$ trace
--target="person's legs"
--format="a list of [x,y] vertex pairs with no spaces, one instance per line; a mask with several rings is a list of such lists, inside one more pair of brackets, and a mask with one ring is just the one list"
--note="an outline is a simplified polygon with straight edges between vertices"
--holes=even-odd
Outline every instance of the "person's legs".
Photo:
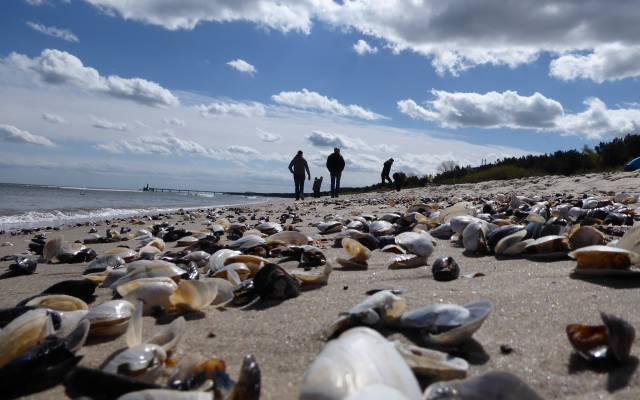
[[339,195],[340,189],[340,185],[341,173],[339,173],[335,175],[335,187],[334,189],[335,197],[338,197]]
[[336,175],[332,173],[330,175],[330,191],[332,199],[334,196],[335,198],[335,189]]
[[300,177],[300,199],[303,200],[304,200],[304,187],[305,179],[304,175]]
[[297,175],[294,175],[295,190],[296,200],[300,200],[301,194],[302,196],[303,190],[304,176],[301,177]]

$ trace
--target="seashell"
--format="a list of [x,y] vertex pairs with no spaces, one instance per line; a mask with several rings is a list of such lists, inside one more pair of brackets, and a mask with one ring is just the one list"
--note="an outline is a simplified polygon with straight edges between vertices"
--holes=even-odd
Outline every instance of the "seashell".
[[[336,339],[328,342],[306,372],[303,378],[300,400],[317,399],[334,399],[377,398],[369,396],[375,393],[383,395],[379,398],[421,400],[421,391],[416,378],[407,364],[397,351],[394,345],[374,330],[364,327],[357,327],[349,330]],[[393,392],[393,398],[387,394]]]
[[211,400],[212,397],[211,393],[200,391],[180,391],[165,389],[146,389],[144,390],[136,391],[127,393],[117,398],[117,400]]
[[317,227],[321,234],[329,234],[339,232],[342,230],[343,226],[341,222],[337,221],[327,221],[329,222],[324,222],[317,225]]
[[229,220],[226,218],[221,218],[214,221],[214,225],[218,225],[222,226],[224,230],[227,230],[230,226],[231,225]]
[[300,294],[299,287],[300,285],[298,281],[281,267],[276,264],[269,263],[259,270],[253,280],[254,289],[255,293],[263,299],[280,300],[284,300],[290,298],[296,297]]
[[54,329],[53,322],[50,311],[45,309],[37,309],[28,311],[13,320],[0,331],[0,367],[1,367],[37,345],[45,338],[54,333]]
[[118,336],[125,332],[129,321],[133,314],[134,308],[133,304],[125,300],[112,300],[101,304],[89,310],[89,313],[84,317],[91,323],[90,330],[90,336]]
[[266,245],[266,240],[256,235],[246,235],[234,241],[229,242],[227,246],[231,249],[238,250],[245,250],[257,247]]
[[157,258],[160,256],[161,252],[157,247],[151,246],[145,246],[139,249],[139,258],[142,259],[152,260]]
[[404,254],[393,258],[388,268],[391,269],[403,269],[416,268],[427,264],[427,258],[418,256],[414,254]]
[[117,256],[121,258],[126,262],[130,262],[134,260],[138,256],[137,252],[129,248],[125,247],[116,247],[103,253],[103,256]]
[[434,249],[433,238],[428,233],[424,232],[419,233],[415,232],[404,232],[395,237],[395,243],[404,248],[409,252],[421,257],[428,258],[433,253]]
[[243,254],[239,251],[227,249],[221,249],[212,254],[209,260],[209,264],[208,271],[209,269],[209,274],[213,274],[224,267],[224,263],[226,259],[232,256]]
[[262,266],[270,262],[261,256],[240,254],[238,255],[232,255],[227,258],[224,262],[225,266],[235,263],[242,263],[250,269],[250,276],[254,276]]
[[469,365],[465,360],[442,352],[428,349],[413,345],[408,345],[395,341],[394,344],[398,352],[416,375],[427,378],[437,380],[445,380],[462,379],[467,376]]
[[640,225],[635,225],[624,234],[619,240],[616,246],[617,247],[631,251],[640,254]]
[[435,238],[446,240],[449,240],[453,234],[453,231],[451,227],[450,223],[444,223],[435,228],[428,232]]
[[342,246],[352,257],[348,259],[337,258],[337,262],[345,268],[367,269],[367,261],[371,255],[371,251],[357,241],[350,238],[342,238]]
[[554,254],[558,253],[565,254],[569,250],[568,245],[568,241],[565,236],[555,235],[547,235],[549,236],[544,236],[527,245],[525,248],[526,252],[532,254]]
[[146,278],[166,277],[173,278],[180,277],[185,271],[172,263],[160,260],[140,260],[128,265],[126,274],[109,286],[115,290],[120,285],[137,279]]
[[[234,281],[239,280],[240,282],[250,278],[252,275],[252,271],[245,263],[237,262],[226,265],[212,275],[218,278],[222,278]],[[238,279],[232,279],[230,278],[237,278]]]
[[401,247],[395,244],[390,244],[385,246],[380,250],[383,252],[388,252],[398,254],[406,254],[406,251]]
[[84,275],[92,273],[105,271],[108,268],[117,268],[125,264],[125,260],[118,256],[104,256],[97,258],[90,263],[89,263],[87,267],[82,274]]
[[82,300],[72,296],[56,294],[51,295],[38,296],[26,303],[26,306],[31,306],[51,309],[57,311],[67,311],[88,310],[89,308],[87,304]]
[[34,273],[37,267],[37,263],[36,259],[25,257],[15,256],[14,260],[16,261],[13,264],[9,265],[9,270],[15,274],[24,275],[28,275]]
[[158,238],[152,238],[154,239],[150,241],[144,246],[149,246],[157,248],[158,250],[162,252],[165,251],[166,247],[166,245],[164,241],[162,239]]
[[234,299],[234,286],[227,280],[217,278],[213,278],[209,280],[215,283],[217,287],[217,294],[212,303],[215,307],[224,307]]
[[208,281],[204,281],[182,280],[178,286],[178,287],[170,297],[171,304],[181,310],[192,311],[199,311],[212,303],[217,296],[218,288],[216,282]]
[[394,226],[390,222],[383,220],[378,220],[371,223],[369,227],[369,231],[372,235],[377,236],[381,236],[391,234],[395,232]]
[[516,255],[524,252],[527,244],[522,244],[518,246],[519,243],[523,243],[522,241],[527,234],[526,229],[521,229],[501,238],[495,245],[493,249],[496,255]]
[[454,346],[462,343],[470,338],[481,326],[493,308],[493,304],[488,300],[481,300],[461,306],[452,304],[437,304],[424,307],[404,313],[400,319],[400,323],[401,327],[419,329],[424,340],[429,343],[446,346]]
[[306,245],[312,241],[307,235],[297,231],[284,231],[272,235],[267,238],[266,241],[267,244],[277,244],[281,243],[289,245]]
[[577,269],[628,269],[631,264],[636,264],[640,257],[637,253],[621,248],[609,246],[596,245],[580,248],[568,254],[577,261]]
[[[437,217],[438,222],[442,223],[451,222],[451,220],[457,216],[468,216],[472,213],[475,213],[473,206],[470,202],[458,202],[452,206],[445,209],[441,210]],[[461,228],[459,233],[461,233],[464,227]],[[453,224],[452,227],[453,230]]]
[[169,299],[178,286],[172,278],[164,277],[157,277],[153,278],[143,278],[130,281],[118,286],[116,289],[117,293],[125,300],[135,303],[137,301],[141,301],[144,305],[143,311],[144,315],[149,315],[158,310],[167,310],[171,308],[171,303]]
[[253,355],[249,354],[244,357],[239,376],[234,386],[229,398],[232,400],[257,400],[260,398],[261,384],[261,371]]
[[451,257],[441,257],[436,259],[433,263],[432,268],[432,273],[434,280],[439,281],[449,281],[457,279],[460,273],[460,269],[456,261]]
[[283,230],[282,226],[278,223],[272,222],[264,222],[259,224],[254,228],[264,234],[271,235],[280,232],[284,231]]
[[571,249],[577,249],[593,245],[605,245],[605,237],[603,233],[596,229],[591,226],[583,226],[577,225],[574,230],[570,233],[569,238],[569,245]]
[[459,215],[454,217],[450,221],[450,225],[453,232],[459,235],[462,235],[465,228],[470,224],[474,222],[478,222],[482,220],[475,217],[468,215]]
[[543,400],[540,396],[524,382],[514,375],[506,372],[489,372],[484,374],[469,378],[465,380],[458,380],[443,382],[437,382],[430,385],[424,393],[423,400],[465,400],[488,399],[521,400]]
[[325,264],[323,267],[314,269],[309,271],[303,270],[295,270],[291,272],[291,275],[297,279],[300,283],[302,287],[327,285],[329,276],[332,271],[333,267],[329,264]]
[[584,358],[588,360],[602,360],[609,359],[621,363],[625,362],[628,358],[635,338],[635,329],[627,322],[620,318],[610,314],[600,313],[604,325],[592,326],[576,324],[571,324],[566,327],[566,333],[571,344],[577,353]]
[[346,227],[348,229],[352,229],[356,230],[361,231],[365,230],[366,226],[363,222],[358,220],[354,220],[354,221],[349,222]]
[[525,226],[521,225],[507,225],[505,226],[501,226],[489,232],[486,236],[486,242],[490,250],[496,252],[495,248],[501,240],[505,238],[521,231],[525,231],[525,233],[522,237],[526,236]]
[[406,300],[395,294],[390,290],[381,290],[367,297],[365,300],[353,307],[347,312],[341,314],[337,321],[333,323],[327,332],[327,337],[331,338],[354,326],[365,325],[372,326],[380,323],[393,324],[399,319],[406,309]]
[[385,213],[387,214],[383,214],[380,218],[380,220],[387,221],[393,224],[394,223],[400,219],[401,219],[401,216],[399,214],[395,213]]
[[199,240],[197,237],[193,236],[185,236],[183,237],[182,237],[176,241],[176,246],[179,247],[183,247],[192,245],[198,242]]
[[466,251],[473,253],[483,253],[487,251],[486,236],[488,232],[488,228],[486,222],[482,221],[483,222],[473,222],[468,224],[465,228],[462,234],[462,239],[463,245]]
[[49,263],[58,255],[62,247],[63,243],[63,237],[57,237],[46,241],[43,250],[43,257],[46,262]]

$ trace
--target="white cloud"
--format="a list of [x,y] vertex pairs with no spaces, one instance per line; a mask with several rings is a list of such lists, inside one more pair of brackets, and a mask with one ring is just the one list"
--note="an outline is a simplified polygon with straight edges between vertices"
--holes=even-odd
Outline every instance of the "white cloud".
[[28,5],[35,6],[39,6],[45,4],[45,0],[24,0]]
[[557,78],[567,81],[579,79],[589,79],[599,83],[606,81],[614,81],[632,77],[640,77],[640,46],[625,46],[618,44],[613,44],[595,48],[594,52],[585,55],[577,54],[566,54],[552,61],[550,65],[550,75]]
[[269,143],[277,142],[281,140],[281,135],[276,134],[262,130],[258,128],[258,135],[261,141]]
[[237,71],[251,75],[255,75],[257,73],[257,69],[251,64],[241,59],[238,59],[225,63]]
[[399,111],[415,119],[428,120],[446,128],[464,128],[469,127],[492,128],[529,129],[573,135],[580,135],[593,139],[609,136],[617,136],[637,132],[640,128],[640,108],[628,108],[610,109],[600,99],[592,98],[585,101],[586,110],[579,113],[566,113],[561,104],[538,93],[528,96],[522,96],[513,91],[480,93],[449,92],[433,90],[434,100],[427,102],[427,106],[422,106],[410,99],[402,100],[397,103]]
[[354,43],[353,48],[356,53],[360,55],[370,54],[374,54],[378,52],[378,48],[374,46],[375,47],[372,47],[364,40],[361,39]]
[[75,43],[80,42],[78,38],[74,33],[67,29],[58,28],[53,26],[48,27],[44,25],[35,22],[27,21],[26,24],[31,28],[37,31],[46,35],[58,38],[66,41]]
[[324,112],[341,116],[349,117],[353,117],[366,120],[374,120],[385,119],[386,117],[357,105],[346,105],[342,104],[337,100],[303,88],[301,91],[281,92],[271,97],[273,101],[281,105],[297,108],[305,110]]
[[45,113],[43,114],[42,115],[42,119],[51,123],[56,124],[68,124],[68,121],[64,119],[64,118],[58,115],[49,113]]
[[170,154],[181,155],[186,154],[208,156],[215,154],[214,150],[206,148],[194,141],[177,138],[171,131],[161,131],[155,136],[147,136],[124,140],[116,141],[104,144],[97,144],[98,148],[109,152],[118,154],[127,153],[151,154],[172,155]]
[[370,148],[361,139],[350,139],[344,136],[315,130],[305,138],[313,145],[318,147],[341,148],[346,148],[356,150],[365,150]]
[[119,131],[123,132],[128,131],[132,128],[127,124],[125,123],[113,122],[105,119],[92,116],[93,122],[92,126],[99,129]]
[[46,146],[52,147],[56,145],[50,140],[44,136],[36,135],[24,130],[22,130],[14,126],[5,124],[0,124],[0,140],[8,142],[21,143],[25,143]]
[[259,151],[253,148],[247,146],[237,145],[232,145],[227,148],[227,151],[231,153],[235,153],[247,155],[259,155],[260,153]]
[[168,118],[170,117],[166,117],[164,118],[163,119],[164,123],[166,124],[183,127],[186,125],[185,121],[175,117]]
[[203,115],[211,114],[212,115],[224,115],[244,117],[261,117],[266,114],[265,107],[261,103],[255,102],[246,102],[224,101],[216,101],[206,105],[203,104],[196,107]]
[[124,78],[114,75],[102,77],[96,69],[84,66],[80,59],[67,52],[53,49],[44,49],[39,57],[32,58],[18,53],[12,53],[2,62],[8,62],[20,69],[34,73],[44,82],[54,85],[60,85],[67,84],[83,90],[93,91],[106,94],[113,97],[126,99],[150,106],[179,105],[179,100],[167,89],[154,82],[139,78]]
[[536,60],[541,53],[563,54],[579,51],[591,51],[600,46],[617,42],[624,46],[636,45],[639,32],[640,8],[635,0],[616,1],[614,6],[606,1],[543,0],[539,1],[467,0],[381,0],[377,1],[363,0],[340,1],[328,0],[245,0],[217,2],[200,0],[84,0],[106,11],[117,14],[126,19],[131,19],[162,26],[168,29],[192,29],[201,22],[210,21],[222,22],[245,21],[284,32],[293,31],[309,34],[315,20],[348,31],[355,31],[384,41],[394,52],[411,51],[429,58],[437,72],[457,74],[477,65],[505,65],[513,67]]

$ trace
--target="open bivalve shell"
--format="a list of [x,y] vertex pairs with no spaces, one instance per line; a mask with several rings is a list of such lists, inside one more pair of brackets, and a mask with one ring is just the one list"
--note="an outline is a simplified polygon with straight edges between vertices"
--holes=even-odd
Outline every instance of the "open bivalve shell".
[[572,346],[578,354],[589,361],[610,360],[621,363],[626,361],[629,357],[630,351],[635,338],[635,330],[632,325],[620,318],[610,314],[600,313],[604,325],[593,326],[577,324],[571,324],[566,327],[567,336]]

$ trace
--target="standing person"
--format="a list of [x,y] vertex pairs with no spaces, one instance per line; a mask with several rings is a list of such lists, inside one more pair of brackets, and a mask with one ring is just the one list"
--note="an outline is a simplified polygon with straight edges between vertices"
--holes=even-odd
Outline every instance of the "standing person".
[[336,197],[337,198],[339,194],[341,174],[345,166],[345,162],[343,158],[340,153],[340,149],[336,147],[333,153],[328,156],[326,163],[326,165],[330,173],[331,181],[331,196],[332,198]]
[[392,164],[393,164],[394,160],[395,159],[391,158],[390,159],[383,163],[383,169],[381,175],[382,184],[384,187],[385,181],[386,179],[390,185],[391,184],[394,183],[393,182],[389,176]]
[[313,189],[315,199],[320,197],[320,192],[323,179],[322,175],[319,179],[317,176],[314,180]]
[[398,191],[399,192],[402,188],[403,187],[406,180],[406,174],[402,172],[397,172],[393,174],[394,185],[397,192]]
[[296,200],[304,200],[304,186],[305,170],[308,177],[308,180],[310,180],[310,173],[308,165],[306,160],[303,156],[303,152],[299,150],[296,155],[291,161],[288,168],[294,177],[295,190]]

